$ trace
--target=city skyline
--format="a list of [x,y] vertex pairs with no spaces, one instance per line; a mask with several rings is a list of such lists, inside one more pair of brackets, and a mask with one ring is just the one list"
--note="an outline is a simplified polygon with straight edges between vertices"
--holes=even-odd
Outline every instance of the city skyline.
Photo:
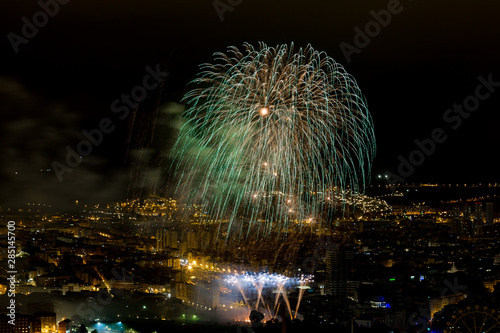
[[[320,322],[329,321],[339,330],[347,330],[346,318],[354,318],[354,330],[391,328],[418,332],[422,327],[438,333],[447,325],[441,318],[450,318],[452,311],[464,311],[466,325],[480,319],[489,327],[497,327],[496,318],[484,317],[482,307],[495,308],[500,258],[497,242],[499,231],[498,199],[492,186],[474,187],[472,193],[484,193],[483,197],[455,197],[449,201],[426,201],[436,195],[432,191],[449,187],[424,184],[420,186],[397,186],[394,192],[384,186],[386,194],[381,196],[390,202],[390,209],[379,212],[333,218],[327,223],[314,223],[306,230],[291,230],[281,242],[233,237],[228,243],[200,219],[203,207],[180,205],[173,199],[156,196],[98,205],[82,205],[78,213],[53,215],[40,206],[27,210],[2,209],[1,219],[10,221],[1,233],[15,225],[18,255],[15,287],[0,283],[0,301],[5,302],[9,288],[15,288],[19,325],[38,327],[40,321],[48,326],[42,332],[50,333],[52,325],[65,325],[68,318],[75,329],[83,322],[89,330],[109,332],[120,327],[130,332],[148,332],[162,328],[174,329],[180,325],[224,325],[219,329],[247,326],[261,313],[268,329],[281,329],[282,318],[294,319],[288,326],[307,325],[321,331]],[[424,192],[425,202],[413,202],[417,191]],[[6,246],[0,253],[5,264],[8,252]],[[468,309],[476,305],[481,306],[481,311]],[[9,318],[0,317],[0,326]]]

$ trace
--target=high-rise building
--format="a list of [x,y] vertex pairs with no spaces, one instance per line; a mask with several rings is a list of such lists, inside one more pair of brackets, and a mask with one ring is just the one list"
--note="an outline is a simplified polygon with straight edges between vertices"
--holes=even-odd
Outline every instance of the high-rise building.
[[326,251],[326,277],[325,290],[327,295],[330,295],[344,297],[347,295],[347,291],[348,281],[351,277],[353,257],[353,251],[345,246],[333,245]]
[[180,251],[178,251],[181,256],[185,255],[188,251],[188,245],[187,241],[183,241],[179,243],[178,250]]
[[486,203],[486,225],[489,226],[493,225],[494,216],[495,214],[494,203],[490,202],[491,203]]
[[32,317],[30,315],[26,314],[18,314],[20,315],[16,315],[16,319],[14,333],[29,333],[31,328]]
[[483,218],[482,204],[480,202],[476,202],[474,206],[474,219],[482,220]]
[[470,235],[473,233],[471,219],[472,214],[471,210],[471,206],[465,204],[463,212],[463,216],[461,226],[462,230],[461,234]]
[[42,326],[41,319],[39,318],[34,318],[32,322],[32,332],[35,333],[41,333],[42,331]]
[[473,230],[473,235],[475,236],[479,236],[483,235],[483,219],[482,204],[478,202],[477,202],[474,207],[474,211]]
[[193,231],[189,231],[188,233],[187,231],[187,249],[198,249],[197,234],[197,233]]
[[210,234],[210,233],[206,231],[203,231],[201,235],[200,244],[200,248],[201,250],[205,250],[209,249],[210,245],[210,239],[211,241]]
[[34,315],[34,316],[36,320],[40,320],[40,323],[41,333],[48,333],[55,332],[56,330],[56,313],[52,312],[39,312]]
[[179,248],[179,244],[178,233],[177,231],[168,230],[161,228],[157,230],[156,239],[157,237],[157,251],[159,252],[164,251],[168,248],[177,249]]
[[469,221],[470,221],[471,217],[471,206],[467,205],[465,205],[464,210],[464,215],[463,213],[464,220]]
[[157,247],[156,245],[157,252],[162,252],[166,250],[167,244],[166,238],[167,234],[165,230],[160,228],[160,229],[157,230],[156,237]]
[[210,283],[207,289],[207,298],[206,303],[209,307],[213,308],[219,306],[220,304],[220,287],[219,283],[217,279],[213,279]]
[[171,230],[167,231],[167,246],[174,249],[178,249],[179,247],[179,243],[178,232],[176,231],[169,231]]
[[462,226],[462,234],[469,235],[471,235],[473,232],[473,226],[472,221],[468,219],[464,219],[461,224]]
[[70,333],[71,331],[71,323],[72,321],[68,319],[64,319],[58,323],[58,333]]
[[451,224],[451,233],[457,235],[459,235],[463,233],[462,222],[460,216],[460,211],[459,207],[455,206],[457,207],[453,207],[452,213],[451,215],[452,219]]
[[15,315],[15,326],[8,322],[12,320],[12,318],[6,314],[0,314],[0,333],[32,333],[31,326],[32,318],[30,315],[17,313]]
[[453,219],[451,222],[451,233],[455,235],[459,235],[463,233],[463,228],[462,221],[457,219]]

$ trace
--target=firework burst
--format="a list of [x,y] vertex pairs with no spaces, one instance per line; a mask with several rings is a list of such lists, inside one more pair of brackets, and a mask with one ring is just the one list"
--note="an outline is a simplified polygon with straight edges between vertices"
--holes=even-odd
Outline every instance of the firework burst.
[[299,226],[321,209],[325,194],[333,189],[350,189],[361,192],[366,185],[375,151],[373,124],[363,96],[354,78],[339,64],[322,52],[315,51],[310,45],[295,52],[292,46],[282,45],[272,48],[262,43],[257,48],[245,43],[243,52],[231,46],[226,53],[215,53],[216,64],[203,64],[198,78],[192,82],[197,86],[184,96],[187,108],[183,115],[185,121],[173,150],[176,173],[180,179],[177,191],[188,191],[190,200],[199,201],[205,208],[204,220],[217,223],[228,222],[228,231],[236,221],[247,220],[249,227],[243,234],[255,229],[258,235],[269,235],[273,232],[285,233],[293,226]]

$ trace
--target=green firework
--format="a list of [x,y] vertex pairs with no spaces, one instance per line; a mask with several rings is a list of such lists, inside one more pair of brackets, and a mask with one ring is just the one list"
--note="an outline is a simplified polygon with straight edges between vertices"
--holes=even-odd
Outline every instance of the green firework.
[[354,78],[338,63],[323,52],[315,51],[310,45],[295,52],[293,46],[281,45],[273,48],[261,43],[257,48],[245,43],[243,52],[230,46],[227,53],[215,53],[215,64],[202,64],[199,77],[192,82],[196,86],[183,97],[188,107],[183,115],[185,121],[173,150],[176,173],[179,177],[178,190],[189,193],[189,200],[204,205],[204,222],[215,224],[228,223],[229,228],[237,221],[247,221],[250,227],[243,231],[266,236],[274,232],[285,233],[293,226],[300,226],[318,217],[320,210],[324,210],[326,197],[343,196],[346,189],[361,191],[366,187],[376,147],[372,120],[361,92]]

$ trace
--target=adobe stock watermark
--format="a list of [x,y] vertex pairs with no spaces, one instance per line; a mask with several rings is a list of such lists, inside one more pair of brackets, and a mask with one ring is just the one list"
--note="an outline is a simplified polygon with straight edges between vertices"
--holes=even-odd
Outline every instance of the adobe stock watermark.
[[[445,142],[448,139],[447,130],[441,127],[437,127],[433,129],[428,137],[421,140],[417,139],[414,140],[416,148],[409,153],[406,158],[402,155],[398,156],[399,166],[398,164],[397,174],[387,171],[385,174],[387,181],[391,186],[397,183],[402,183],[415,172],[416,167],[421,166],[425,161],[429,157],[435,152],[437,146]],[[473,113],[479,109],[481,102],[486,100],[495,92],[497,87],[500,87],[500,81],[494,81],[491,72],[487,78],[478,75],[479,84],[475,88],[474,93],[464,98],[461,104],[454,103],[452,108],[447,109],[443,114],[443,121],[454,130],[459,129],[465,119],[468,119]]]
[[[420,326],[418,330],[419,333],[423,333],[427,331],[429,327],[429,324],[432,318],[429,309],[423,307],[419,307],[419,313],[415,312],[410,315],[408,319],[410,326],[416,327]],[[447,295],[450,290],[453,294],[451,295],[457,295],[457,296],[467,289],[467,285],[458,285],[458,277],[455,277],[453,285],[449,280],[443,280],[446,287],[442,289],[440,296],[443,297]],[[449,301],[450,304],[454,304],[456,297],[451,297]],[[406,331],[401,333],[407,333]]]
[[363,31],[360,27],[356,26],[354,28],[355,35],[353,39],[353,45],[346,42],[341,42],[339,46],[348,64],[352,61],[352,54],[358,54],[369,45],[372,39],[376,37],[381,33],[382,29],[387,27],[390,23],[393,16],[401,13],[404,8],[399,0],[389,0],[386,8],[379,11],[371,10],[370,15],[374,18],[365,24]]
[[235,7],[239,6],[244,1],[242,0],[214,0],[212,3],[215,10],[221,22],[224,21],[224,14],[229,11],[229,13],[233,11]]
[[[99,146],[104,141],[104,135],[112,133],[117,127],[111,118],[102,118],[97,127],[89,130],[86,129],[82,130],[82,135],[86,138],[79,141],[74,149],[69,145],[65,147],[67,152],[64,163],[53,161],[51,165],[59,181],[62,182],[64,173],[70,173],[81,164],[83,157],[90,155],[95,147]],[[146,99],[148,92],[157,88],[168,74],[160,70],[160,66],[158,63],[154,69],[148,66],[145,69],[147,73],[143,78],[142,85],[138,85],[131,89],[130,94],[121,94],[119,98],[115,99],[111,104],[111,111],[118,116],[119,120],[123,121],[127,118],[131,110],[137,107],[140,102]]]
[[[313,255],[305,258],[302,262],[301,268],[307,273],[312,274],[317,270],[319,263],[323,263],[326,258],[326,252],[332,249],[335,245],[337,248],[340,244],[335,243],[331,237],[328,235],[326,241],[318,237],[318,244],[315,249]],[[319,253],[321,252],[325,252],[324,254]]]
[[60,5],[64,5],[68,4],[70,0],[41,0],[37,2],[41,10],[35,12],[30,20],[25,16],[21,17],[22,24],[20,35],[13,32],[8,32],[7,37],[16,55],[19,51],[19,45],[26,44],[31,40],[36,37],[40,29],[44,27],[48,24],[50,18],[52,18],[58,14],[60,9]]
[[[94,300],[89,296],[86,301],[79,304],[76,309],[77,315],[81,317],[81,318],[90,322],[95,320],[98,313],[102,313],[104,306],[108,305],[112,302],[113,296],[105,289],[100,288]],[[132,281],[134,278],[134,276],[130,274],[123,268],[121,269],[121,273],[114,268],[110,271],[116,279],[119,280]],[[117,289],[113,294],[118,295],[124,291],[121,289]]]

